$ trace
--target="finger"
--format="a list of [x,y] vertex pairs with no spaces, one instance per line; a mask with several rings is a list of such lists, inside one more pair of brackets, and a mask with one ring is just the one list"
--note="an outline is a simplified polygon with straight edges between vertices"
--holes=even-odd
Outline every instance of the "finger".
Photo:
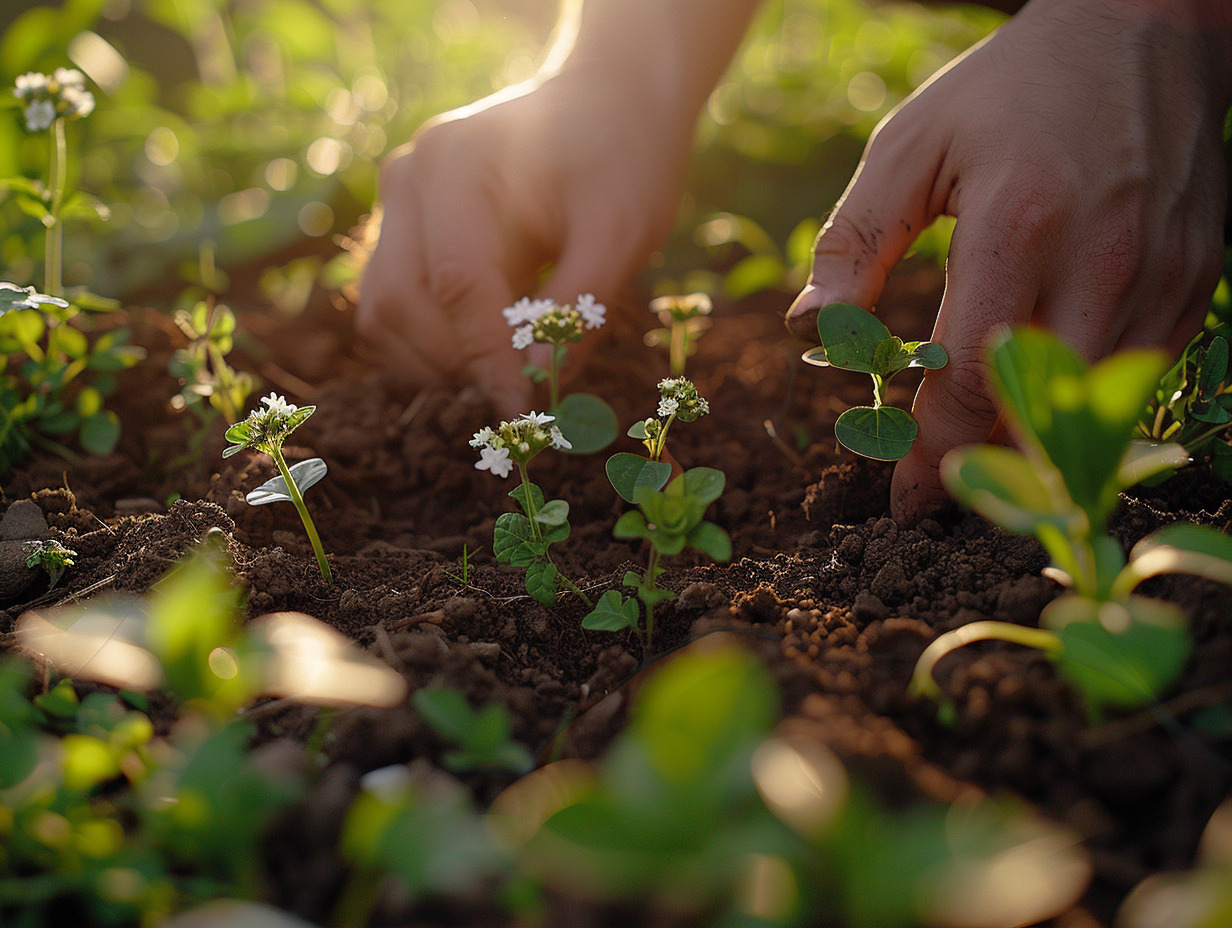
[[938,139],[922,136],[918,119],[903,131],[894,120],[885,122],[872,137],[857,172],[817,238],[810,279],[787,313],[787,326],[800,337],[815,341],[816,311],[832,302],[846,302],[872,309],[881,293],[890,272],[918,235],[945,207],[934,195],[944,149]]
[[932,339],[946,348],[949,360],[945,368],[925,374],[912,409],[920,430],[911,451],[896,466],[891,483],[891,513],[899,520],[910,524],[949,505],[949,498],[938,475],[941,458],[954,447],[988,440],[997,419],[985,357],[990,338],[1005,327],[1024,324],[1031,318],[1038,295],[1037,267],[1024,259],[1011,224],[996,209],[978,209],[958,219],[947,265],[947,284]]

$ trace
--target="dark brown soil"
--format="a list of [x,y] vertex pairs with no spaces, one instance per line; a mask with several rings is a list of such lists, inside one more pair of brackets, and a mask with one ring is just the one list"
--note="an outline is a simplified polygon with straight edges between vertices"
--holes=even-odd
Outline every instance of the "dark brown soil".
[[[782,684],[791,731],[824,742],[891,802],[926,796],[949,800],[970,789],[1015,793],[1084,836],[1097,877],[1082,904],[1053,923],[1073,928],[1109,925],[1119,900],[1145,875],[1190,863],[1200,831],[1228,788],[1232,741],[1197,728],[1200,709],[1227,701],[1232,674],[1232,616],[1225,588],[1192,579],[1155,580],[1151,593],[1178,601],[1193,617],[1195,652],[1171,703],[1178,726],[1165,732],[1149,714],[1094,722],[1040,654],[1004,644],[975,645],[944,659],[937,675],[959,710],[954,726],[939,725],[934,708],[907,697],[907,682],[918,653],[940,632],[986,617],[1032,624],[1059,588],[1039,575],[1048,560],[1033,540],[1001,533],[974,517],[949,517],[906,528],[887,517],[889,469],[836,450],[831,427],[838,412],[867,395],[866,377],[805,367],[779,316],[785,300],[761,299],[719,309],[690,370],[713,415],[672,431],[672,450],[683,466],[710,465],[727,473],[727,490],[710,515],[732,534],[735,555],[725,567],[682,556],[662,581],[681,596],[661,609],[656,650],[668,651],[710,631],[732,631],[763,655]],[[129,319],[152,359],[128,377],[120,401],[125,430],[120,450],[105,460],[34,457],[3,482],[4,502],[34,498],[52,527],[81,556],[60,587],[49,594],[34,585],[0,612],[0,632],[8,632],[22,609],[90,588],[143,591],[211,526],[226,530],[250,615],[297,609],[324,620],[381,656],[415,687],[440,681],[510,708],[518,740],[541,751],[575,714],[556,750],[594,757],[619,729],[625,700],[607,698],[639,670],[643,657],[633,637],[581,630],[580,602],[567,595],[547,609],[524,595],[518,571],[494,564],[491,531],[513,484],[475,470],[469,436],[494,416],[470,388],[407,389],[371,366],[351,338],[349,314],[322,306],[294,324],[253,314],[244,323],[266,354],[246,361],[275,390],[318,411],[295,436],[287,457],[323,456],[331,473],[308,497],[336,575],[333,584],[322,583],[292,507],[248,507],[242,495],[271,475],[268,461],[247,452],[223,461],[221,428],[210,434],[199,457],[189,455],[191,425],[167,409],[175,387],[164,371],[176,330],[155,312]],[[343,872],[332,851],[341,812],[364,771],[417,758],[438,759],[443,746],[405,704],[392,710],[357,709],[335,717],[325,743],[332,764],[299,814],[275,836],[274,900],[310,918],[326,910]],[[556,558],[564,572],[595,594],[614,587],[645,552],[609,534],[622,509],[596,458],[546,454],[535,461],[535,479],[550,495],[570,501],[573,533]],[[639,343],[650,316],[633,307],[604,331],[609,350],[595,352],[584,387],[611,400],[624,424],[649,414],[666,358]],[[1228,529],[1232,516],[1227,486],[1196,470],[1127,500],[1114,530],[1124,544],[1181,517]],[[938,295],[935,271],[899,274],[881,312],[903,337],[925,337]],[[275,707],[262,718],[265,740],[306,738],[314,728],[314,709]],[[469,783],[482,803],[506,784],[490,776]],[[903,382],[893,400],[907,405],[915,382]]]

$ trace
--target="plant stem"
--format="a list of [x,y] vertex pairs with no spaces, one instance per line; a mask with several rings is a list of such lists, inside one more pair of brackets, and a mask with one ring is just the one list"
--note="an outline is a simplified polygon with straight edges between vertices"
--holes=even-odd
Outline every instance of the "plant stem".
[[554,416],[559,406],[559,372],[567,350],[564,345],[553,344],[549,369],[549,385],[550,411]]
[[566,576],[560,572],[558,567],[557,572],[557,579],[571,592],[582,600],[588,610],[593,610],[595,604],[584,591],[583,591]]
[[[543,541],[539,523],[535,519],[536,512],[531,491],[532,486],[524,464],[517,463],[519,474],[522,484],[525,503],[524,508],[534,536],[536,541]],[[557,568],[556,577],[564,587],[581,599],[588,609],[594,609],[594,601]],[[545,552],[544,559],[555,566],[551,558]]]
[[60,212],[64,192],[67,182],[67,151],[64,118],[55,118],[52,124],[50,152],[49,181],[51,196],[45,239],[45,274],[44,289],[47,294],[55,296],[61,295],[63,290],[62,273],[63,258],[62,249],[62,227]]
[[271,451],[271,455],[286,485],[291,499],[299,514],[315,554],[321,576],[327,583],[332,582],[332,574],[317,531],[299,490],[279,448],[275,447]]
[[909,686],[910,692],[933,699],[940,697],[940,690],[933,675],[934,667],[939,660],[953,650],[975,641],[997,639],[1032,647],[1051,653],[1058,653],[1063,649],[1059,637],[1051,631],[1021,626],[1013,623],[989,620],[983,620],[970,623],[942,634],[929,644],[917,661]]
[[688,343],[688,334],[685,322],[679,321],[673,321],[671,326],[669,351],[671,372],[674,377],[682,377],[685,372]]
[[[658,548],[652,544],[648,559],[648,565],[646,573],[646,588],[649,592],[655,590],[658,571],[657,567],[660,556]],[[645,653],[644,660],[649,654],[653,640],[654,628],[654,603],[645,601],[646,611],[644,649]]]

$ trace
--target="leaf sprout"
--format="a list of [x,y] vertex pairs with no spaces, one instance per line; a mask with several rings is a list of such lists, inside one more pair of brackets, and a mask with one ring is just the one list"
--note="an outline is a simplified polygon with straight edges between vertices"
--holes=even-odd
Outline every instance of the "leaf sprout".
[[224,436],[232,444],[222,452],[225,459],[248,447],[266,453],[273,459],[279,474],[245,497],[251,506],[278,501],[289,501],[295,506],[313,549],[322,578],[327,582],[332,582],[332,574],[314,523],[303,500],[302,490],[312,486],[325,476],[327,469],[323,460],[316,458],[297,463],[294,467],[288,467],[282,452],[282,446],[288,436],[315,412],[316,406],[299,407],[286,401],[284,397],[271,393],[260,401],[266,408],[253,409],[247,417],[228,428]]
[[77,552],[54,539],[30,541],[26,543],[31,550],[25,561],[26,568],[41,568],[48,574],[49,590],[56,586],[67,568],[74,565]]

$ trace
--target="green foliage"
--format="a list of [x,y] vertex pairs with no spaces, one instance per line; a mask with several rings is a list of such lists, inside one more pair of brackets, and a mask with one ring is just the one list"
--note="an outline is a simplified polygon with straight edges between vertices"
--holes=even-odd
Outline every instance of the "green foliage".
[[571,528],[568,521],[569,505],[565,500],[546,501],[542,490],[526,478],[522,469],[523,482],[508,494],[522,507],[522,513],[506,512],[498,517],[494,526],[493,552],[499,563],[526,568],[525,587],[530,595],[544,605],[552,605],[556,599],[558,581],[580,596],[589,608],[590,600],[558,571],[549,554],[550,545],[569,538]]
[[191,410],[198,420],[201,433],[220,413],[229,425],[237,422],[254,388],[252,374],[236,370],[227,363],[226,357],[233,348],[236,325],[235,315],[228,306],[202,299],[189,310],[177,311],[174,318],[176,324],[189,340],[189,345],[173,352],[168,371],[182,383],[181,389],[171,404],[178,410]]
[[524,775],[533,767],[533,758],[526,747],[511,740],[511,723],[507,712],[501,704],[493,702],[478,710],[472,708],[462,693],[446,687],[418,689],[412,700],[413,707],[437,734],[456,745],[458,749],[444,754],[443,762],[447,769],[456,772],[483,770],[502,770]]
[[[605,468],[609,481],[620,497],[630,503],[635,502],[635,492],[641,488],[659,490],[666,484],[671,472],[671,465],[666,462],[649,460],[641,456],[625,452],[620,452],[610,457],[606,463]],[[642,427],[641,437],[645,438],[645,431]],[[644,424],[638,423],[639,428]]]
[[565,396],[553,411],[557,426],[571,445],[568,451],[577,454],[589,454],[602,450],[614,441],[618,433],[618,424],[616,414],[607,403],[595,395],[587,393],[573,393]]
[[44,541],[40,540],[26,542],[30,552],[25,561],[26,568],[42,568],[48,576],[49,589],[56,586],[66,569],[74,565],[74,558],[78,553],[54,539]]
[[1019,330],[999,341],[989,355],[999,399],[1025,450],[976,445],[951,451],[942,461],[941,478],[955,498],[1008,530],[1035,535],[1053,560],[1047,574],[1069,590],[1042,611],[1040,632],[1000,622],[981,622],[977,631],[960,628],[936,638],[918,661],[912,684],[914,691],[937,695],[931,667],[950,649],[980,638],[997,637],[1050,650],[1063,674],[1082,691],[1091,712],[1098,713],[1106,706],[1140,706],[1153,700],[1178,677],[1191,646],[1182,614],[1174,607],[1133,593],[1144,579],[1165,572],[1189,573],[1232,584],[1232,540],[1213,529],[1194,525],[1172,525],[1142,540],[1127,557],[1105,528],[1122,490],[1141,477],[1186,462],[1186,450],[1175,444],[1144,449],[1131,447],[1133,430],[1167,363],[1158,352],[1124,351],[1090,367],[1055,337],[1038,330]]
[[873,380],[874,406],[848,409],[836,420],[835,433],[840,443],[856,453],[878,460],[899,460],[910,450],[919,428],[909,413],[901,409],[884,405],[889,382],[898,373],[912,367],[934,370],[944,367],[948,360],[944,347],[930,342],[904,342],[894,335],[872,314],[852,304],[834,303],[821,308],[817,321],[821,345],[805,353],[802,360],[817,366],[830,366],[869,374]]

